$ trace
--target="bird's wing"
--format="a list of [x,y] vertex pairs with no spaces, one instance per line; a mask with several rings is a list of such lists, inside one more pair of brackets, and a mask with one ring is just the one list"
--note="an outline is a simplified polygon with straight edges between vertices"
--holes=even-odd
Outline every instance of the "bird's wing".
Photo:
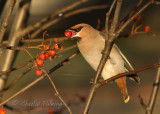
[[[117,51],[121,56],[122,57],[127,68],[124,70],[129,71],[135,70],[134,69],[130,63],[120,50],[115,44],[114,46]],[[128,77],[131,77],[129,78],[135,81],[139,84],[140,84],[140,79],[137,74],[131,74],[133,75],[128,75]]]
[[125,63],[125,64],[127,67],[129,71],[134,70],[134,69],[130,63],[120,50],[117,46],[118,45],[115,45],[115,49],[116,49],[123,59]]

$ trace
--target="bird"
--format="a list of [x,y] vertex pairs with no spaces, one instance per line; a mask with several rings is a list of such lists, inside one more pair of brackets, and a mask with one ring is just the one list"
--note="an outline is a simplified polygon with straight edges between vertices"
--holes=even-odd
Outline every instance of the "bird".
[[[71,38],[73,38],[77,40],[77,45],[81,53],[85,60],[89,63],[92,68],[96,71],[99,64],[100,60],[102,56],[102,51],[104,50],[105,42],[105,34],[95,29],[90,25],[83,23],[80,24],[78,24],[71,27],[65,31],[65,36]],[[134,69],[127,59],[123,54],[115,43],[114,43],[112,48],[108,59],[105,65],[101,74],[103,79],[105,80],[110,78],[118,74],[128,71],[134,70]],[[120,89],[123,96],[124,102],[126,103],[130,100],[130,96],[128,94],[126,83],[126,77],[122,77],[115,80],[115,81]],[[129,77],[129,78],[133,80],[138,84],[140,84],[140,78],[138,77],[139,76],[135,74]]]

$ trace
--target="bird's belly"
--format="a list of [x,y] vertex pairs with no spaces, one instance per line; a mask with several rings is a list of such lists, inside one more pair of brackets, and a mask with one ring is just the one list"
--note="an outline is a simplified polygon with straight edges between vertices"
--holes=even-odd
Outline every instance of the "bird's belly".
[[[116,60],[118,59],[122,59],[121,57],[119,58],[116,57],[118,56],[114,57],[116,56],[111,56],[111,58],[107,60],[107,61],[102,72],[102,77],[105,79],[107,79],[116,75],[125,71],[124,67],[124,63],[123,60]],[[95,71],[96,71],[100,61],[101,57],[100,55],[99,57],[91,54],[86,55],[88,56],[83,55],[83,56],[86,60],[91,66]],[[112,61],[113,60],[115,61]]]

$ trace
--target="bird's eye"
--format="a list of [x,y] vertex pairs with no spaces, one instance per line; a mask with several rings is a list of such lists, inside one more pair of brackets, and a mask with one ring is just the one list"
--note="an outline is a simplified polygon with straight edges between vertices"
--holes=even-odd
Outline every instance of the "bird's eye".
[[84,27],[80,27],[76,29],[76,32],[82,31],[80,30]]

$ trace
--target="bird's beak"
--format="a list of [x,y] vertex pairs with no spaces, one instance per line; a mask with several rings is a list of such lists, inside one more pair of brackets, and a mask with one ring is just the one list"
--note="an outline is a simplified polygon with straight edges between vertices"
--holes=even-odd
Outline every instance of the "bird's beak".
[[73,30],[69,29],[64,32],[66,33],[64,33],[67,38],[75,38],[79,37],[78,32],[77,32]]

